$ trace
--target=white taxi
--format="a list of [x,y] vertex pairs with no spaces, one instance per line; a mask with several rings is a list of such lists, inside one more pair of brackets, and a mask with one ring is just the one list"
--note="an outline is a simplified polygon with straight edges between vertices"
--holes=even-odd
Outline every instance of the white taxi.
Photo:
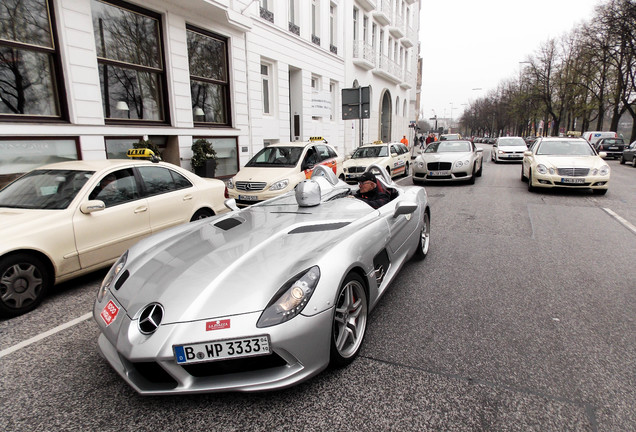
[[408,149],[403,143],[384,143],[381,141],[377,141],[372,144],[360,146],[353,154],[352,157],[344,162],[344,170],[345,181],[349,183],[353,183],[357,182],[357,178],[364,172],[369,165],[376,164],[385,168],[392,177],[403,175],[408,176],[410,171],[410,163],[411,157]]
[[325,165],[332,169],[336,176],[342,179],[343,175],[342,171],[343,159],[322,137],[311,137],[309,141],[270,145],[261,150],[231,179],[227,183],[229,196],[236,200],[238,206],[244,206],[254,204],[282,194],[294,189],[297,184],[303,180],[310,178],[315,165]]
[[[125,251],[140,239],[170,227],[226,211],[224,204],[226,189],[222,180],[201,178],[191,172],[169,163],[147,160],[120,159],[116,160],[85,161],[81,160],[44,165],[27,173],[0,190],[0,310],[0,316],[8,317],[17,316],[37,307],[52,285],[110,265]],[[130,156],[149,157],[153,154],[148,150],[137,149],[129,151]]]

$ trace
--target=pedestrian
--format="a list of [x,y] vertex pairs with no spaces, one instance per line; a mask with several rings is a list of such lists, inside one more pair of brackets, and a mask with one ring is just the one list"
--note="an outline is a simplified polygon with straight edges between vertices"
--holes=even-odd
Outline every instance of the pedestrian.
[[404,144],[407,148],[408,146],[408,138],[407,140],[406,136],[405,134],[400,142]]

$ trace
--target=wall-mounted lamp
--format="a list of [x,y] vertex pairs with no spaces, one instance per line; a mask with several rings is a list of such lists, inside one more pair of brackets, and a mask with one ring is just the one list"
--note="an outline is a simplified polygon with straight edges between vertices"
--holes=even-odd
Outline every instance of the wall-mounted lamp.
[[205,114],[202,108],[198,107],[195,107],[194,110],[194,116],[204,116]]
[[129,109],[128,104],[124,101],[118,101],[116,104],[115,108],[118,110],[123,111],[129,111]]

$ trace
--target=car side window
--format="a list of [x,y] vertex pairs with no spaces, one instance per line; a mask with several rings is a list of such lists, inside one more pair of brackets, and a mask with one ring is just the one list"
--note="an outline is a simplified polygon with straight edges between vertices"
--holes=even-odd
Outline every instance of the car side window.
[[327,146],[327,149],[329,153],[330,158],[336,158],[337,156],[337,154],[333,148]]
[[110,207],[135,200],[140,197],[138,186],[135,179],[133,169],[129,168],[112,172],[105,175],[89,195],[89,200],[100,200],[104,202],[107,208]]
[[155,167],[137,167],[142,178],[145,188],[145,194],[149,196],[161,194],[189,187],[193,185],[185,177],[167,168],[166,167]]
[[327,147],[328,146],[322,145],[315,145],[314,147],[316,150],[318,154],[318,161],[323,161],[331,158],[331,156]]

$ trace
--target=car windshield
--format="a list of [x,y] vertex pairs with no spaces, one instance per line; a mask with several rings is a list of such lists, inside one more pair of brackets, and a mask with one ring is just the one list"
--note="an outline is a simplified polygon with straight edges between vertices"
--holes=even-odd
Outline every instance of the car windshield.
[[255,155],[246,165],[248,167],[292,167],[296,166],[304,149],[303,147],[292,147],[270,146],[264,148]]
[[451,140],[457,140],[461,139],[460,135],[458,134],[446,134],[440,136],[440,141]]
[[438,141],[430,143],[428,147],[423,151],[426,153],[432,153],[455,152],[471,152],[471,144],[467,141]]
[[595,155],[594,151],[586,141],[559,141],[543,140],[540,144],[536,152],[537,155],[575,156],[590,156]]
[[525,142],[524,139],[519,137],[520,138],[500,138],[498,141],[498,145],[501,146],[512,146],[527,147]]
[[364,158],[371,158],[384,157],[388,156],[387,146],[383,145],[379,146],[367,147],[362,147],[358,148],[352,156],[353,159]]
[[66,209],[78,192],[94,173],[93,171],[64,170],[34,170],[16,180],[0,191],[0,207],[31,209]]

